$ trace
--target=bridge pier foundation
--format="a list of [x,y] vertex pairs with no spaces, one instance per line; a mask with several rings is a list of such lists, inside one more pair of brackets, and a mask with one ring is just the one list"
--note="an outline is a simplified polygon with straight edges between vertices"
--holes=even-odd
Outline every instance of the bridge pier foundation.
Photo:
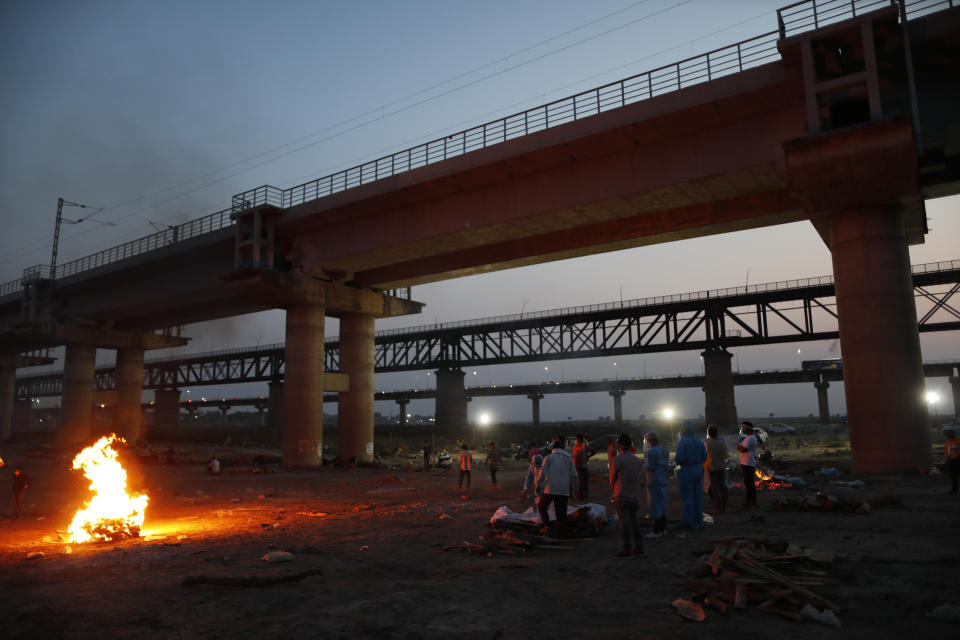
[[16,385],[16,375],[15,356],[1,355],[0,360],[0,441],[7,441],[13,436],[13,413]]
[[179,421],[180,415],[180,390],[175,388],[170,389],[155,389],[155,396],[154,426],[167,429],[177,429],[180,425]]
[[540,400],[544,399],[544,394],[538,392],[536,393],[527,394],[527,398],[531,400],[532,406],[532,422],[534,426],[539,427],[541,423],[540,408]]
[[948,378],[951,385],[954,410],[954,417],[960,417],[960,376],[953,375]]
[[346,314],[340,318],[340,363],[342,372],[349,376],[349,391],[340,391],[338,406],[338,454],[345,459],[356,457],[360,461],[371,462],[374,457],[374,330],[375,322],[373,316],[357,314]]
[[716,425],[722,433],[732,433],[736,431],[738,425],[731,362],[733,356],[724,348],[709,348],[700,354],[703,358],[704,368],[705,420],[708,425]]
[[288,467],[320,467],[322,462],[323,395],[324,341],[325,310],[322,305],[305,303],[288,306],[286,310],[285,377],[283,387],[283,410],[282,463]]
[[64,368],[62,387],[62,399],[61,418],[58,436],[59,443],[70,447],[84,443],[90,438],[93,415],[93,402],[96,347],[88,344],[67,344],[65,349]]
[[399,405],[399,425],[404,427],[407,423],[407,406],[409,402],[409,398],[401,398],[394,401]]
[[853,472],[858,473],[880,473],[909,470],[931,464],[931,452],[927,413],[924,401],[924,382],[912,278],[903,219],[899,211],[885,206],[864,206],[832,213],[828,219],[828,236],[834,271],[840,340],[843,351],[844,384],[849,422]]
[[228,415],[231,405],[227,403],[222,403],[217,407],[220,412],[220,426],[224,427],[228,427]]
[[438,427],[455,431],[463,429],[467,426],[467,400],[464,385],[464,373],[460,368],[455,369],[439,369],[435,372],[437,385],[435,403],[436,423]]
[[117,350],[116,355],[117,402],[114,408],[113,419],[113,431],[133,443],[142,436],[141,407],[141,399],[143,386],[144,364],[144,350],[136,348],[122,348]]
[[622,399],[626,392],[621,389],[617,389],[608,392],[613,399],[614,407],[614,420],[616,425],[622,425],[623,421],[622,408]]
[[830,386],[829,381],[823,380],[822,379],[814,383],[814,385],[817,391],[818,399],[819,416],[821,424],[828,424],[830,421],[829,402],[827,390]]

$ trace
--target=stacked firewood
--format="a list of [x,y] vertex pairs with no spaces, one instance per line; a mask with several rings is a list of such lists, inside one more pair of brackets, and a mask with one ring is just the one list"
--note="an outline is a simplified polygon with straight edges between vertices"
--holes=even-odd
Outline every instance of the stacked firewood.
[[829,599],[814,592],[813,588],[838,583],[837,579],[830,577],[830,569],[836,558],[834,553],[801,548],[784,540],[757,538],[732,538],[713,542],[712,553],[703,555],[694,570],[694,576],[711,577],[711,581],[691,580],[683,582],[689,591],[686,598],[680,598],[673,603],[681,615],[701,622],[705,618],[704,605],[725,614],[732,608],[741,610],[749,608],[797,621],[808,618],[836,626],[840,624],[834,614],[842,608]]

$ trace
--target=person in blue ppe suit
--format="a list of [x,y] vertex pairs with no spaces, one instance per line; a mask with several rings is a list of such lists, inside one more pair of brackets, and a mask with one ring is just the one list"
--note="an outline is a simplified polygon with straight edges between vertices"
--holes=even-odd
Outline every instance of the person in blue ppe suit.
[[683,436],[678,444],[674,462],[681,466],[677,475],[682,505],[682,523],[677,526],[678,530],[703,528],[702,497],[703,475],[703,464],[706,460],[707,454],[703,442],[696,437],[694,431],[694,425],[689,421],[683,421],[681,431]]
[[667,450],[659,444],[659,435],[655,432],[650,432],[645,435],[645,443],[649,448],[645,454],[648,513],[654,527],[652,531],[644,536],[649,539],[656,539],[666,535],[666,518],[669,454]]

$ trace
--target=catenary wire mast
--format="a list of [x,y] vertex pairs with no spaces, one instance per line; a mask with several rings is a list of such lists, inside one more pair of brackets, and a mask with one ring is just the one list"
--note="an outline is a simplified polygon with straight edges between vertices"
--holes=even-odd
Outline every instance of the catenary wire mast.
[[[57,211],[50,267],[50,280],[56,280],[56,267],[58,252],[61,223],[77,224],[90,219],[95,215],[103,210],[103,208],[96,208],[90,215],[73,220],[65,219],[62,216],[64,206],[72,206],[82,208],[92,208],[86,205],[65,200],[62,197],[58,199]],[[94,220],[102,225],[115,226],[115,224],[111,222],[99,220]]]

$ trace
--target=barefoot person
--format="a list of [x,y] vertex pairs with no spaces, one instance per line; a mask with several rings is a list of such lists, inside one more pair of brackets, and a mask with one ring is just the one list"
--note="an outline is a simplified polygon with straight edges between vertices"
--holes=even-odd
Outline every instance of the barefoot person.
[[641,477],[644,469],[641,461],[631,452],[632,440],[628,433],[619,435],[617,442],[618,455],[610,461],[610,484],[620,523],[621,549],[613,556],[617,558],[644,557],[644,551],[642,538],[639,531],[637,518],[641,491]]

